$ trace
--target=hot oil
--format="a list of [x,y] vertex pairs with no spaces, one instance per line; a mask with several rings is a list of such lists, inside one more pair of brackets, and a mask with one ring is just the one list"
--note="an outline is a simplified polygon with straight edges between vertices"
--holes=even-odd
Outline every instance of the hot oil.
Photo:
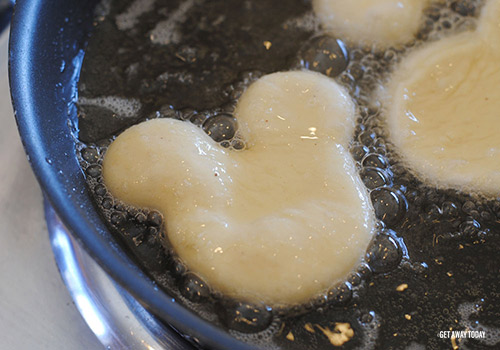
[[[308,2],[224,1],[171,1],[167,2],[139,0],[103,3],[96,18],[96,27],[87,48],[79,85],[80,160],[97,205],[111,228],[160,287],[205,319],[228,329],[236,338],[268,348],[297,349],[328,349],[338,345],[348,349],[442,349],[454,346],[451,339],[438,336],[440,331],[482,329],[488,332],[488,339],[453,340],[463,348],[493,348],[498,347],[500,323],[499,241],[500,201],[457,190],[437,189],[424,184],[402,164],[384,129],[384,108],[373,97],[373,91],[383,85],[393,67],[410,51],[429,41],[474,27],[481,3],[477,1],[450,1],[433,4],[426,11],[421,29],[412,43],[383,51],[352,46],[321,33]],[[236,101],[250,83],[267,73],[304,67],[332,77],[346,87],[357,103],[360,115],[350,152],[357,162],[361,176],[370,193],[379,224],[379,232],[368,249],[365,262],[345,280],[306,305],[269,308],[265,305],[251,305],[226,298],[213,290],[179,261],[172,249],[163,247],[164,224],[159,212],[129,207],[111,196],[102,182],[101,167],[102,157],[112,139],[127,127],[151,118],[175,118],[199,125],[222,146],[244,151],[245,143],[237,136],[237,121],[232,116]]]

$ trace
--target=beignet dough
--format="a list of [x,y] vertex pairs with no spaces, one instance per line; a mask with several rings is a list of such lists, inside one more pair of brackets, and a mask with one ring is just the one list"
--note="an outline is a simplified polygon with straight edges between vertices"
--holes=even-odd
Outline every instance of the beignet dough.
[[440,187],[461,189],[478,192],[488,195],[499,195],[500,189],[500,0],[490,0],[484,7],[476,30],[463,33],[434,42],[415,51],[405,58],[392,76],[387,88],[381,95],[387,110],[387,123],[391,139],[406,164],[425,180]]
[[378,48],[384,48],[408,42],[413,39],[422,21],[422,12],[430,2],[429,0],[313,0],[313,8],[324,28],[335,36],[351,42],[367,45],[375,44]]
[[226,149],[215,142],[200,128],[188,122],[169,119],[158,119],[147,121],[126,130],[109,147],[103,163],[104,180],[113,195],[131,205],[157,209],[164,214],[168,239],[181,259],[215,289],[238,299],[260,301],[273,305],[304,302],[347,276],[360,261],[371,239],[374,225],[373,211],[369,197],[356,171],[354,162],[347,149],[355,123],[355,107],[347,92],[334,81],[318,73],[297,71],[270,74],[253,83],[240,98],[235,113],[242,138],[246,140],[247,148],[241,151]]

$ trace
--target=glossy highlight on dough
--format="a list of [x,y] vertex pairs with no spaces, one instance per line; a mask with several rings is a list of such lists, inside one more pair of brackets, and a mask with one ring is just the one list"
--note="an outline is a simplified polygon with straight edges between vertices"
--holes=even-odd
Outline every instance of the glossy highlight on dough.
[[355,165],[347,149],[354,127],[356,115],[354,104],[347,92],[334,81],[318,73],[297,71],[270,74],[254,82],[240,98],[235,113],[239,126],[239,132],[247,147],[240,151],[222,148],[199,128],[188,122],[169,119],[158,119],[147,121],[126,130],[109,147],[103,163],[104,180],[113,195],[131,205],[157,209],[164,214],[168,240],[188,268],[206,280],[210,286],[228,296],[247,301],[261,301],[271,305],[300,303],[306,301],[345,278],[359,264],[372,237],[374,226],[373,211],[369,197],[356,171]]

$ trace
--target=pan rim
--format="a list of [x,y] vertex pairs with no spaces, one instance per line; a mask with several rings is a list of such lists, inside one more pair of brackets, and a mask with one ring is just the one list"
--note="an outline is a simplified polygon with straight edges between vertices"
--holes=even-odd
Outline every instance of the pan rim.
[[[215,326],[200,318],[155,286],[153,281],[143,273],[125,254],[109,244],[102,232],[86,218],[82,216],[83,211],[68,196],[68,183],[64,183],[55,167],[46,160],[53,155],[46,151],[52,142],[67,143],[71,138],[69,126],[66,135],[54,135],[52,141],[40,134],[41,120],[40,116],[45,115],[40,101],[53,98],[54,94],[50,90],[55,88],[42,84],[42,74],[51,71],[42,65],[47,63],[48,54],[46,40],[43,35],[48,27],[57,27],[57,19],[53,18],[51,10],[68,9],[70,1],[55,1],[33,0],[31,1],[17,1],[11,23],[9,46],[9,77],[11,96],[15,117],[24,148],[36,177],[42,189],[64,224],[97,262],[116,281],[128,291],[151,312],[181,331],[199,339],[204,346],[219,349],[256,349],[256,347],[242,342]],[[76,11],[69,11],[70,15],[77,16]],[[51,67],[54,73],[59,67]],[[54,101],[53,107],[57,104],[62,101]],[[76,174],[68,174],[64,179]]]

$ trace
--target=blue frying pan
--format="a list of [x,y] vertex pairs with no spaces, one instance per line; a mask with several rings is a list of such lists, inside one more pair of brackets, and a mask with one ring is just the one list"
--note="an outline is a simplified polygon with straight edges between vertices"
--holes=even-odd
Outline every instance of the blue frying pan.
[[72,132],[78,128],[75,104],[77,84],[85,44],[92,28],[93,13],[97,0],[19,0],[16,5],[12,19],[10,39],[9,68],[11,91],[15,114],[20,134],[31,165],[44,192],[59,216],[75,237],[107,272],[154,315],[182,332],[198,339],[205,349],[256,349],[233,338],[226,332],[206,322],[173,300],[169,295],[158,289],[150,278],[146,276],[124,251],[106,227],[93,204],[75,154],[75,140]]

